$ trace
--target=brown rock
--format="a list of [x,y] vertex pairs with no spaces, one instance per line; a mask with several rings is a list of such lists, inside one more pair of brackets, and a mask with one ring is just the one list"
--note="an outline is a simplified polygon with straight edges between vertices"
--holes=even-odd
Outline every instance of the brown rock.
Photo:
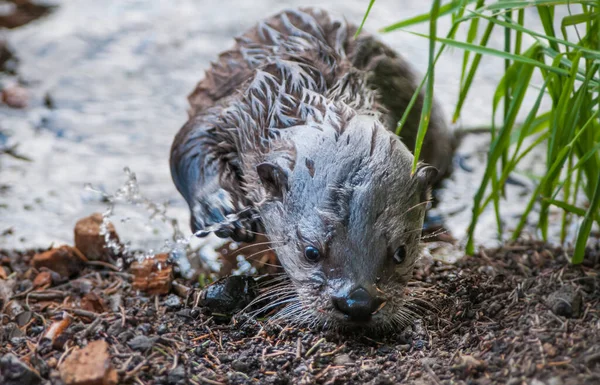
[[36,288],[44,287],[48,287],[50,286],[52,282],[51,273],[47,271],[41,271],[35,278],[33,282],[33,286]]
[[[106,256],[111,253],[106,248],[107,244],[106,243],[105,237],[101,232],[101,228],[103,217],[101,213],[95,213],[87,217],[80,219],[76,224],[74,230],[74,237],[75,247],[81,251],[89,260],[107,260]],[[108,222],[107,228],[109,235],[109,239],[119,243],[119,239],[113,224]]]
[[162,254],[158,254],[151,258],[146,259],[140,262],[136,261],[131,264],[130,269],[134,276],[133,281],[133,288],[147,293],[153,295],[169,293],[171,287],[171,283],[173,278],[172,269],[168,262],[168,254],[164,253]]
[[61,247],[37,254],[33,258],[33,267],[38,269],[45,267],[63,276],[70,277],[75,275],[82,269],[84,261],[71,246],[61,246]]
[[28,103],[28,93],[26,89],[17,85],[13,85],[2,90],[1,95],[2,102],[10,107],[15,108],[25,108]]
[[90,343],[82,349],[76,349],[68,356],[60,367],[60,376],[66,385],[117,385],[118,377],[116,370],[112,367],[108,351],[108,344],[103,340],[98,340]]
[[8,275],[5,268],[2,266],[0,266],[0,279],[2,279],[4,280],[8,278]]

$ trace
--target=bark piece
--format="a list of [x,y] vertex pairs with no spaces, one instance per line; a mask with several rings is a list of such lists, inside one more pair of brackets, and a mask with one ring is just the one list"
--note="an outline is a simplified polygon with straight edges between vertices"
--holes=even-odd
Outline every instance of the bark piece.
[[173,278],[172,266],[168,263],[168,254],[164,253],[162,254],[158,254],[151,258],[145,259],[141,261],[132,262],[130,269],[134,276],[133,281],[133,285],[134,289],[139,290],[151,295],[165,294],[170,291]]
[[[75,247],[83,253],[89,260],[102,260],[106,261],[111,252],[107,247],[106,236],[102,234],[101,229],[103,218],[102,214],[95,213],[87,217],[80,219],[76,224],[74,230],[74,237]],[[110,240],[119,243],[119,238],[112,223],[108,223],[107,228]]]
[[90,343],[82,349],[76,349],[68,356],[60,367],[60,376],[66,385],[117,385],[118,377],[116,370],[112,367],[108,350],[108,344],[103,340],[98,340]]
[[49,344],[55,349],[62,349],[63,342],[60,337],[67,329],[71,322],[71,318],[66,317],[61,320],[53,322],[43,337],[41,345],[45,346]]
[[35,255],[32,262],[34,267],[38,269],[45,267],[65,277],[71,277],[77,274],[81,269],[83,267],[84,261],[70,246],[61,246],[61,247],[49,250]]

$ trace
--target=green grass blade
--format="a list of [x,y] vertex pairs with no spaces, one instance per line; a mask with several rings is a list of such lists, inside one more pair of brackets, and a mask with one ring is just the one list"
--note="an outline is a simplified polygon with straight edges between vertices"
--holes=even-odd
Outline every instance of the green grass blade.
[[358,36],[362,30],[370,12],[373,5],[374,5],[375,1],[376,0],[370,0],[368,7],[365,13],[361,23],[354,36],[354,38],[358,37]]
[[585,255],[585,250],[594,220],[600,206],[600,179],[595,181],[595,191],[591,200],[590,205],[587,210],[577,236],[574,254],[572,261],[573,264],[579,264],[583,262]]
[[547,202],[547,203],[561,208],[567,212],[574,214],[578,216],[582,217],[586,214],[586,210],[582,209],[563,201],[554,200],[554,199],[543,198],[543,200]]
[[[378,31],[384,33],[390,32],[410,26],[418,24],[432,20],[434,16],[432,12],[427,12],[429,13],[424,13],[388,26],[382,28]],[[476,1],[474,0],[454,0],[440,7],[437,17],[455,12],[457,10],[466,5],[462,3],[470,4]]]
[[420,156],[421,148],[428,128],[433,102],[434,80],[434,72],[435,50],[437,31],[437,18],[439,17],[440,7],[440,0],[434,0],[431,11],[430,34],[432,37],[429,42],[429,62],[427,74],[427,87],[424,98],[420,121],[417,134],[414,153],[414,158],[412,170],[413,174],[416,171]]
[[[450,39],[438,37],[434,37],[435,40],[448,46],[456,48],[469,50],[473,52],[494,56],[501,58],[532,65],[563,76],[569,76],[569,71],[548,65],[540,61],[532,59],[522,55],[517,55],[494,49],[487,47],[482,47],[478,45],[466,43]],[[411,31],[407,31],[408,33],[429,39],[430,36]]]

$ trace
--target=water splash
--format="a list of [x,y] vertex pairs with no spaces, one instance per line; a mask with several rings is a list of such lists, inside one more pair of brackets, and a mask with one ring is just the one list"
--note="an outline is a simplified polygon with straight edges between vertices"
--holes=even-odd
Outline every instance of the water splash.
[[[168,253],[172,261],[178,265],[182,275],[188,278],[193,275],[193,269],[189,257],[192,253],[203,259],[209,259],[191,249],[191,242],[194,237],[205,237],[222,229],[230,227],[236,222],[244,222],[258,219],[258,213],[254,207],[246,207],[236,213],[228,215],[223,222],[215,224],[188,236],[183,233],[176,218],[168,216],[168,203],[157,203],[141,193],[136,174],[128,167],[124,167],[126,178],[125,183],[113,193],[108,193],[90,184],[85,185],[85,189],[101,195],[103,201],[107,203],[107,208],[102,214],[103,219],[100,228],[100,233],[104,237],[106,246],[113,254],[121,256],[117,261],[117,267],[122,268],[125,261],[129,263],[135,260],[139,262],[149,258],[153,258],[156,253],[154,249],[140,250],[133,250],[130,242],[120,242],[110,236],[109,225],[116,216],[117,206],[123,204],[142,207],[148,214],[145,220],[148,227],[152,221],[159,221],[168,225],[172,231],[172,236],[164,240],[163,245],[159,251],[161,253]],[[132,218],[122,218],[121,223],[129,222]],[[202,260],[206,265],[211,266],[211,261]],[[248,266],[241,266],[242,271]]]
[[[89,184],[84,185],[86,189],[101,195],[103,200],[107,203],[107,208],[102,214],[103,219],[100,228],[100,233],[105,238],[106,247],[116,255],[121,256],[116,263],[119,268],[123,267],[124,259],[128,262],[135,260],[139,262],[152,257],[157,253],[154,249],[140,250],[132,250],[131,242],[119,242],[110,236],[109,225],[116,214],[118,204],[124,204],[142,207],[148,214],[145,220],[148,227],[153,221],[159,221],[166,224],[172,229],[173,233],[170,239],[165,239],[160,252],[169,254],[171,259],[179,266],[182,275],[188,277],[193,273],[190,262],[187,257],[190,244],[193,235],[186,237],[180,229],[177,219],[168,215],[168,204],[155,202],[141,193],[136,174],[125,166],[124,171],[127,178],[124,184],[113,193],[107,193]],[[132,218],[123,218],[121,222],[128,222]],[[162,265],[157,267],[161,269]]]

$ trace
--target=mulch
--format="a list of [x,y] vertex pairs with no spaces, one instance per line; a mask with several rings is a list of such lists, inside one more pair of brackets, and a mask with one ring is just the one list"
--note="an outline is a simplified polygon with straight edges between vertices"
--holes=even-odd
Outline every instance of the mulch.
[[271,324],[267,321],[245,322],[243,318],[225,319],[198,305],[198,280],[176,279],[168,294],[147,296],[132,287],[133,278],[128,270],[120,271],[101,264],[88,264],[74,277],[67,279],[47,269],[38,270],[30,266],[33,256],[40,251],[0,251],[0,317],[0,383],[7,384],[131,384],[520,384],[600,384],[600,248],[589,248],[585,265],[573,266],[567,263],[567,253],[560,249],[529,241],[479,251],[478,255],[450,264],[424,259],[409,289],[410,293],[428,303],[430,309],[405,329],[382,335],[353,331],[314,331]]

